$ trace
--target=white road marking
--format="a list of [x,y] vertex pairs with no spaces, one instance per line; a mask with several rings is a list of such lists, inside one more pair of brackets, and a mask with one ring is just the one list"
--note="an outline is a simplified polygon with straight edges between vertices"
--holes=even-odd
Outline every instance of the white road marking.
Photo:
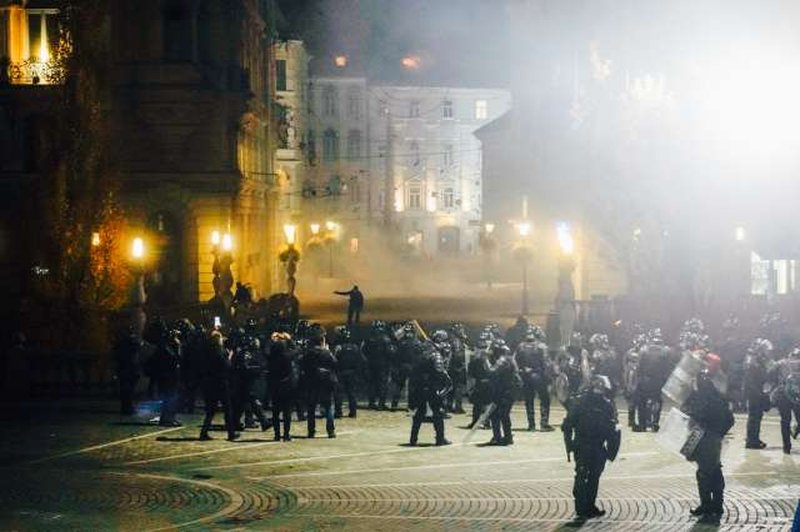
[[[480,467],[524,464],[546,462],[561,462],[565,459],[562,455],[557,457],[539,458],[509,461],[475,462],[464,463],[464,462],[399,467],[333,471],[326,471],[304,472],[275,475],[260,477],[247,477],[251,481],[269,480],[283,478],[333,476],[340,476],[369,473],[378,473],[394,471],[401,471],[467,467]],[[628,457],[649,456],[659,454],[659,452],[640,452],[621,455],[623,457]]]
[[[270,465],[276,465],[307,462],[321,460],[362,456],[371,456],[375,455],[401,453],[431,449],[438,447],[411,447],[409,448],[371,451],[333,455],[325,455],[288,459],[275,460],[258,462],[213,466],[195,469],[198,470],[203,470],[222,469],[251,466]],[[452,444],[458,446],[462,444]]]
[[157,457],[150,459],[127,462],[122,464],[126,466],[133,465],[139,465],[172,460],[213,454],[238,450],[242,451],[281,443],[276,441],[272,441],[268,442],[253,443],[241,442],[240,444],[229,446],[223,448],[184,454]]
[[[355,489],[393,487],[451,486],[469,484],[511,484],[534,483],[565,482],[575,481],[573,476],[568,477],[555,477],[543,479],[518,479],[484,480],[436,481],[429,482],[385,483],[359,484],[320,485],[312,486],[281,486],[286,488],[306,491],[310,490]],[[633,480],[679,478],[695,479],[695,474],[681,474],[635,475],[609,476],[603,476],[601,480]],[[776,476],[777,472],[767,473],[741,473],[727,474],[725,478],[742,477]]]
[[145,438],[160,435],[182,429],[184,427],[173,427],[162,430],[148,433],[123,439],[83,448],[77,450],[61,453],[27,462],[29,464],[36,464],[60,458],[84,453],[119,445]]

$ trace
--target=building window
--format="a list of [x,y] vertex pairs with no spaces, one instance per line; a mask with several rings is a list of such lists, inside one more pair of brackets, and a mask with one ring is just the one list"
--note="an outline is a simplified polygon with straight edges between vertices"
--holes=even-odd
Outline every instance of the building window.
[[416,118],[420,116],[420,102],[418,101],[411,101],[409,105],[409,117],[412,118]]
[[325,131],[323,138],[323,159],[327,162],[335,161],[338,157],[339,153],[339,142],[337,133],[331,129]]
[[442,119],[453,119],[454,115],[453,102],[449,100],[444,100],[442,103]]
[[418,142],[414,141],[409,144],[410,159],[411,165],[415,167],[419,166],[421,162],[420,153],[420,147]]
[[350,159],[356,159],[361,157],[362,136],[360,131],[356,130],[353,130],[348,133],[347,144],[347,157]]
[[417,184],[413,184],[408,186],[408,194],[407,205],[409,210],[420,210],[422,207],[422,189],[421,185]]
[[385,118],[386,117],[387,117],[389,113],[389,109],[388,105],[386,101],[382,99],[378,100],[378,111],[380,116]]
[[306,150],[307,161],[313,165],[316,161],[316,141],[315,136],[313,131],[309,130],[307,134]]
[[485,100],[475,100],[475,119],[488,119],[488,102]]
[[361,104],[362,98],[359,90],[354,88],[349,91],[348,96],[348,116],[354,119],[359,120],[361,117]]
[[454,208],[454,189],[451,187],[445,187],[442,193],[442,200],[443,208],[450,209]]
[[453,165],[454,161],[453,144],[447,144],[443,146],[443,167],[449,167]]
[[287,64],[286,60],[276,60],[276,91],[287,91]]
[[359,180],[356,178],[352,178],[349,187],[350,197],[351,203],[359,203],[361,195],[361,188]]
[[164,56],[165,60],[174,62],[191,61],[193,57],[193,30],[192,9],[190,3],[186,0],[170,0],[164,4],[163,13],[164,28],[163,37]]
[[337,97],[336,91],[335,87],[328,85],[323,90],[323,112],[325,116],[335,116],[338,114]]

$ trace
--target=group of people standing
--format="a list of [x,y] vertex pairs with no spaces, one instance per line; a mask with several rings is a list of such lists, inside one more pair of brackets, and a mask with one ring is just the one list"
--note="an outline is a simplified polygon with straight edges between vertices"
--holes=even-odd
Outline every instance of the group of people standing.
[[[464,413],[464,397],[472,402],[470,429],[491,428],[492,436],[486,445],[513,445],[511,410],[515,400],[524,401],[528,431],[550,432],[551,391],[567,410],[561,428],[568,455],[575,457],[575,505],[577,516],[588,519],[605,514],[596,504],[600,476],[607,460],[614,460],[621,443],[615,399],[620,392],[628,402],[628,424],[633,431],[660,430],[662,389],[682,356],[689,353],[702,362],[702,369],[693,378],[688,398],[680,406],[700,431],[686,457],[698,463],[697,481],[701,504],[691,512],[707,521],[720,518],[724,486],[720,460],[721,440],[733,425],[730,388],[725,388],[724,372],[736,373],[730,357],[714,355],[702,322],[693,318],[684,324],[675,349],[667,346],[659,329],[632,334],[629,350],[615,349],[606,334],[573,335],[565,347],[549,346],[543,330],[521,319],[504,334],[497,325],[486,326],[473,342],[464,325],[457,323],[427,335],[417,322],[393,323],[374,321],[368,328],[336,327],[329,333],[320,325],[307,322],[280,323],[261,331],[253,320],[242,328],[204,327],[184,319],[172,324],[154,319],[140,338],[132,332],[119,338],[116,351],[122,410],[126,415],[134,412],[133,392],[141,373],[149,377],[150,391],[161,400],[160,425],[179,425],[177,414],[192,411],[198,394],[204,398],[205,415],[199,438],[208,440],[214,415],[222,409],[228,440],[235,440],[245,428],[273,429],[275,440],[290,441],[292,417],[306,421],[307,437],[315,437],[318,412],[324,420],[327,437],[336,438],[335,419],[345,414],[357,418],[359,397],[366,397],[370,409],[397,410],[405,389],[412,418],[409,445],[417,445],[423,422],[432,422],[436,445],[447,445],[444,420],[450,415]],[[800,411],[800,348],[775,362],[771,341],[759,337],[745,350],[742,384],[749,414],[747,448],[764,448],[757,435],[761,416],[769,404],[780,410],[785,452],[790,452],[790,416]],[[729,351],[732,343],[728,338],[719,351]],[[269,404],[273,415],[263,413]],[[534,405],[539,400],[538,420]]]

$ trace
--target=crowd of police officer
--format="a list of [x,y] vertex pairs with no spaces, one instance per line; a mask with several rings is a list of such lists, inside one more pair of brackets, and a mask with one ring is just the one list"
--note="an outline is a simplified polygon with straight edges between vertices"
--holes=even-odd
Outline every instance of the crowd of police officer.
[[[711,343],[700,319],[685,322],[674,349],[666,345],[659,329],[644,330],[635,325],[615,337],[616,348],[605,334],[573,334],[565,347],[548,345],[543,329],[520,318],[504,335],[497,325],[486,325],[473,343],[464,326],[457,323],[427,335],[417,322],[397,323],[374,321],[366,330],[337,327],[329,335],[321,325],[302,321],[295,324],[279,323],[265,330],[251,320],[242,327],[205,327],[185,319],[172,323],[156,318],[150,322],[141,337],[130,330],[119,338],[115,349],[122,413],[134,414],[134,392],[141,375],[148,377],[148,393],[161,401],[159,424],[178,427],[180,412],[192,413],[199,395],[206,409],[199,439],[208,440],[215,415],[221,410],[228,439],[233,441],[247,428],[273,429],[275,440],[290,441],[292,417],[306,422],[307,437],[315,437],[318,414],[324,420],[327,437],[336,438],[335,419],[343,415],[345,402],[349,418],[358,416],[358,397],[367,397],[369,409],[397,410],[405,388],[412,419],[409,445],[416,445],[424,422],[433,423],[436,445],[447,445],[444,418],[464,412],[464,397],[472,404],[470,429],[491,428],[493,434],[487,445],[512,445],[511,407],[518,398],[524,401],[528,431],[553,432],[550,422],[551,389],[568,412],[561,425],[568,457],[575,456],[575,510],[580,518],[598,517],[606,513],[595,505],[600,475],[607,460],[614,460],[621,442],[614,397],[620,393],[628,401],[628,424],[634,432],[659,431],[662,405],[661,390],[683,353],[700,353],[707,362],[683,408],[704,431],[703,438],[688,458],[698,463],[698,489],[702,504],[691,513],[713,520],[721,515],[724,484],[720,460],[721,440],[734,423],[729,405],[748,408],[747,448],[764,448],[758,432],[763,412],[774,404],[780,411],[784,452],[790,452],[790,420],[800,414],[800,349],[795,348],[785,357],[776,361],[772,341],[761,336],[745,348],[736,321],[726,321],[723,340],[718,346],[721,357],[711,354]],[[728,389],[720,384],[722,371],[729,373]],[[539,402],[538,429],[535,406]]]

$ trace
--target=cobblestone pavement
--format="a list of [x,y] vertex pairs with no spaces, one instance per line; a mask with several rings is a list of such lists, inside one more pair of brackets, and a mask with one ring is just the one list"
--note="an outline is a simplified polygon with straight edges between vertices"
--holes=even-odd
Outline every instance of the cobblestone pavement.
[[[351,530],[553,530],[574,528],[571,489],[573,464],[566,463],[560,432],[542,433],[516,432],[513,447],[483,447],[489,433],[465,431],[466,416],[455,416],[446,424],[451,447],[405,447],[410,421],[405,413],[361,411],[357,419],[339,419],[336,439],[304,439],[305,423],[294,425],[295,440],[287,443],[271,442],[271,432],[247,430],[239,442],[226,442],[222,431],[213,442],[198,442],[199,416],[183,416],[185,427],[166,429],[117,417],[108,402],[77,407],[36,405],[16,414],[7,408],[1,411],[5,429],[0,448],[3,481],[0,485],[0,530],[192,529]],[[624,432],[621,456],[607,467],[600,484],[600,505],[608,511],[606,517],[583,524],[583,528],[594,530],[714,530],[697,526],[687,513],[696,502],[694,465],[659,448],[651,433]],[[734,433],[723,453],[727,488],[722,530],[788,530],[800,496],[800,448],[788,457],[780,452],[777,418],[765,418],[762,437],[772,445],[762,452],[743,449],[744,418],[738,416]],[[430,425],[424,426],[421,442],[434,440]],[[514,408],[515,425],[523,426],[523,409]],[[564,412],[556,409],[552,419],[561,420]]]

